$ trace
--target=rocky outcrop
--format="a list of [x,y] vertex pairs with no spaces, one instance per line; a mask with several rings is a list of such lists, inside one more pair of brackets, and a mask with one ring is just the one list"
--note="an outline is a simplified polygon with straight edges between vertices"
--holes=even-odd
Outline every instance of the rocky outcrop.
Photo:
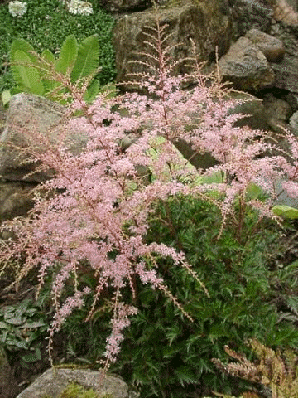
[[[193,2],[189,0],[184,2],[184,6],[159,8],[159,19],[161,26],[167,24],[170,36],[167,43],[172,49],[171,55],[174,61],[178,61],[184,58],[194,56],[192,49],[191,38],[195,45],[195,52],[199,61],[209,60],[215,58],[215,47],[218,46],[219,56],[223,55],[228,49],[231,38],[231,28],[230,17],[223,14],[218,0],[211,0],[208,2]],[[137,53],[149,51],[152,53],[151,48],[145,45],[143,41],[148,40],[148,34],[153,34],[153,31],[147,27],[155,27],[156,15],[151,9],[143,12],[126,15],[119,19],[114,30],[114,44],[116,55],[117,81],[131,80],[134,73],[139,73],[147,69],[145,66],[133,62],[144,58]],[[186,66],[182,64],[177,66],[175,73],[183,73],[187,72]]]
[[283,58],[285,53],[285,49],[282,41],[257,29],[252,29],[247,32],[245,36],[262,52],[269,62],[280,62]]
[[296,93],[298,92],[298,22],[297,5],[296,0],[237,0],[235,1],[229,1],[232,7],[233,29],[233,42],[237,41],[240,36],[245,36],[251,29],[257,29],[274,37],[282,42],[285,52],[282,60],[273,62],[268,58],[269,64],[275,75],[275,80],[273,87],[283,90],[287,90]]
[[234,88],[241,90],[257,91],[268,87],[272,87],[275,80],[275,76],[273,71],[269,65],[266,56],[246,37],[240,37],[238,41],[231,46],[227,54],[220,59],[219,64],[220,72],[224,80],[227,80],[233,83]]
[[21,398],[46,398],[48,397],[53,398],[62,397],[61,395],[70,383],[74,382],[86,389],[92,389],[97,393],[97,397],[107,397],[122,398],[129,397],[127,384],[119,377],[111,375],[106,376],[100,388],[99,387],[100,374],[99,371],[95,371],[83,369],[61,369],[49,369],[39,377],[27,388],[16,397]]
[[100,5],[105,9],[111,12],[136,11],[140,11],[145,9],[151,5],[151,0],[99,0]]
[[19,181],[33,183],[39,183],[53,176],[52,171],[44,172],[34,172],[36,166],[36,162],[30,162],[30,158],[26,152],[26,148],[30,147],[37,151],[42,152],[47,145],[55,145],[64,143],[73,153],[78,153],[86,143],[86,137],[81,133],[69,133],[63,126],[61,122],[64,114],[64,107],[59,104],[38,96],[21,93],[12,97],[10,103],[5,127],[0,138],[0,176],[6,180],[13,182]]

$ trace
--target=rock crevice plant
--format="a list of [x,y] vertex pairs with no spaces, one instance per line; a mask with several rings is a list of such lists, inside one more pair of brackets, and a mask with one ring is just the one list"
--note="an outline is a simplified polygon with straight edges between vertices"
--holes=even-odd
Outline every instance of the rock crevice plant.
[[[192,319],[166,286],[159,274],[157,257],[171,259],[174,268],[184,267],[200,285],[203,296],[209,294],[186,260],[184,254],[167,245],[154,242],[148,244],[145,239],[148,229],[148,219],[154,210],[157,202],[179,194],[192,196],[211,201],[221,209],[223,220],[221,229],[225,228],[226,220],[235,224],[241,242],[245,210],[252,207],[259,212],[260,218],[267,217],[280,219],[271,211],[276,194],[273,183],[278,176],[295,184],[296,160],[292,165],[283,155],[265,156],[275,147],[265,142],[263,132],[234,127],[234,123],[241,115],[230,115],[229,111],[236,102],[227,99],[228,91],[216,78],[209,83],[197,68],[192,79],[197,79],[197,86],[191,91],[182,90],[184,76],[172,77],[169,52],[162,47],[167,41],[167,25],[161,26],[157,18],[156,26],[150,28],[149,41],[155,52],[147,59],[154,61],[149,66],[150,73],[142,75],[139,85],[147,90],[149,96],[132,93],[113,98],[102,92],[91,106],[84,99],[84,91],[72,85],[68,88],[75,101],[69,106],[67,129],[79,128],[89,136],[89,142],[79,155],[73,155],[59,144],[52,145],[33,131],[23,133],[41,141],[45,149],[42,154],[30,149],[36,160],[41,162],[40,168],[55,170],[55,177],[38,188],[34,207],[27,217],[5,223],[3,227],[14,232],[16,240],[1,243],[0,261],[4,266],[12,262],[19,262],[16,283],[34,269],[38,273],[39,292],[49,275],[53,281],[51,293],[55,310],[54,318],[49,331],[49,348],[50,354],[54,333],[59,331],[66,318],[77,308],[90,304],[89,321],[103,296],[109,296],[111,305],[107,310],[111,315],[111,334],[108,338],[103,360],[104,370],[117,359],[125,329],[130,323],[129,317],[138,311],[132,304],[138,294],[135,283],[136,279],[164,292],[188,319]],[[184,138],[197,152],[210,152],[219,163],[206,171],[196,170],[179,154],[173,145],[179,138]],[[94,292],[84,281],[84,275],[92,274],[97,282]],[[127,138],[128,132],[136,138],[125,150],[120,143]],[[122,290],[130,287],[131,303],[123,299]],[[149,172],[147,183],[139,173],[140,167]],[[121,108],[126,109],[126,117],[117,112]],[[65,289],[72,286],[72,292],[66,296]],[[288,135],[291,146],[296,146],[293,138]],[[293,196],[293,185],[289,191]],[[284,189],[290,189],[287,182]]]

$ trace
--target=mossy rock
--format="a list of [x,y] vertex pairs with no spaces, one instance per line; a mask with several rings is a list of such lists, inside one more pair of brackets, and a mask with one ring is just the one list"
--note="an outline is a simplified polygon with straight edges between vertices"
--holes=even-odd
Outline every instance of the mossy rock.
[[91,388],[87,389],[87,388],[75,382],[72,382],[61,392],[60,397],[63,398],[94,398],[98,397],[98,394]]
[[99,385],[100,371],[82,369],[52,368],[54,369],[49,369],[34,381],[32,385],[25,389],[18,397],[29,398],[42,398],[49,397],[53,398],[66,397],[107,397],[121,398],[128,397],[128,389],[127,385],[120,377],[109,374],[107,374],[100,388]]

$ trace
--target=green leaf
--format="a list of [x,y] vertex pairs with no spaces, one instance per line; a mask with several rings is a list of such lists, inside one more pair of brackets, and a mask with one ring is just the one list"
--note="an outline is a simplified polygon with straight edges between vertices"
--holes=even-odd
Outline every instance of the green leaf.
[[11,49],[10,56],[11,64],[12,62],[11,68],[14,80],[20,87],[22,89],[33,94],[42,95],[44,94],[44,89],[43,85],[41,81],[41,77],[37,69],[31,66],[27,66],[26,64],[31,65],[38,65],[36,58],[32,53],[34,50],[32,46],[27,42],[23,39],[15,39],[12,44]]
[[0,322],[0,328],[2,328],[7,329],[8,327],[6,323],[2,322]]
[[10,92],[10,90],[4,90],[2,93],[2,102],[4,106],[9,103],[10,100],[12,96]]
[[16,325],[20,325],[24,323],[24,319],[21,317],[15,317],[9,318],[5,317],[5,321],[10,324]]
[[73,83],[96,72],[99,67],[99,42],[98,35],[94,35],[88,37],[80,44],[76,61],[71,74],[71,80]]
[[74,35],[69,35],[65,40],[61,48],[60,54],[59,58],[56,63],[55,70],[58,72],[60,72],[65,75],[68,71],[69,73],[72,72],[78,53],[78,44],[76,39]]
[[95,99],[99,92],[99,82],[98,80],[94,80],[89,86],[86,91],[84,95],[84,100],[88,103],[92,103]]
[[40,322],[27,322],[21,327],[24,328],[29,328],[33,329],[47,325],[43,322],[39,321]]
[[15,64],[15,66],[17,69],[17,74],[14,72],[14,76],[21,89],[30,93],[38,95],[44,95],[44,87],[41,81],[41,77],[39,73],[36,68],[29,66],[32,62],[31,59],[24,51],[16,50],[14,54],[14,62],[19,63],[19,65]]
[[41,57],[47,62],[53,64],[54,64],[56,60],[54,54],[49,50],[48,49],[44,50],[41,54]]
[[190,384],[198,382],[198,377],[196,377],[192,371],[185,366],[180,366],[180,367],[175,370],[174,369],[174,373],[178,378],[180,383],[184,388],[185,384]]
[[277,206],[273,206],[272,210],[274,214],[278,216],[282,216],[283,218],[294,219],[298,219],[298,209],[289,206],[283,205],[275,205]]

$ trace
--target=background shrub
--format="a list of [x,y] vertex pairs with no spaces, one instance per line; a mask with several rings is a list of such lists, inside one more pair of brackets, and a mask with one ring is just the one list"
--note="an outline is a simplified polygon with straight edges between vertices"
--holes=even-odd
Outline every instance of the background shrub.
[[22,38],[29,42],[34,48],[39,53],[47,49],[57,54],[63,42],[68,35],[74,34],[80,44],[85,37],[95,34],[99,34],[100,60],[100,65],[102,69],[98,76],[101,86],[113,81],[115,77],[115,65],[114,52],[112,44],[112,30],[114,23],[113,17],[106,12],[100,9],[97,0],[91,0],[93,7],[94,13],[88,16],[72,14],[66,10],[61,1],[57,0],[27,0],[27,12],[21,17],[14,17],[9,13],[7,4],[0,5],[0,64],[2,64],[0,72],[0,92],[6,89],[10,89],[13,84],[13,80],[9,68],[2,63],[9,62],[9,52],[12,41],[16,38]]

